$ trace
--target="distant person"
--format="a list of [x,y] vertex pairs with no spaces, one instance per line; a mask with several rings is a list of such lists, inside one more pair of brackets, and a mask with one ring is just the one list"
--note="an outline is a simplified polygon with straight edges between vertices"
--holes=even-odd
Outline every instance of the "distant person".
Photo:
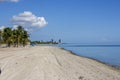
[[1,72],[1,67],[0,70],[0,75],[2,71]]

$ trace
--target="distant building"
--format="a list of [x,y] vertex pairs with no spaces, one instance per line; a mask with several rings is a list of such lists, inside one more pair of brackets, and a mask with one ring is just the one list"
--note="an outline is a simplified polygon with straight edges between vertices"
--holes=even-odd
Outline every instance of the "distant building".
[[58,43],[61,43],[61,39],[59,39]]

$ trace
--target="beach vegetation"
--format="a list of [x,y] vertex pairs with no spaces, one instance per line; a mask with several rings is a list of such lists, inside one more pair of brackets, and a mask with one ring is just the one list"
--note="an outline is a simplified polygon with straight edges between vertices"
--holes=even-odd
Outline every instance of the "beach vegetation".
[[49,40],[51,41],[42,41],[44,40],[38,41],[32,41],[31,44],[60,44],[61,43],[61,39],[60,39],[57,41],[56,41],[53,39]]
[[2,30],[0,30],[0,44],[6,44],[6,47],[12,47],[10,46],[17,47],[21,46],[25,47],[26,46],[28,42],[30,42],[29,38],[29,34],[28,33],[22,26],[17,26],[17,28],[15,29],[13,29],[9,27],[7,27]]

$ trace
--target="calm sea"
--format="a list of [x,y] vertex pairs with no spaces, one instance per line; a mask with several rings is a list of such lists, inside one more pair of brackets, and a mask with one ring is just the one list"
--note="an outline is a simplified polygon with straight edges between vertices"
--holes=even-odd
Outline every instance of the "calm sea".
[[120,45],[87,45],[73,44],[63,44],[59,45],[59,46],[68,50],[70,50],[76,54],[82,56],[93,58],[103,62],[106,63],[113,65],[119,66],[120,68]]
[[76,54],[81,56],[93,58],[108,64],[115,65],[120,67],[120,45],[87,45],[73,44],[60,44],[58,45],[49,45],[52,46],[58,46],[63,48],[67,50],[69,50],[75,53]]

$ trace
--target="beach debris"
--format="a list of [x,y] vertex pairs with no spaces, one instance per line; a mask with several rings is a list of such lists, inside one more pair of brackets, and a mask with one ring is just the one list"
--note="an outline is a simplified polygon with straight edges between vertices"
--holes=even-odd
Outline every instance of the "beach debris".
[[82,80],[84,77],[83,76],[79,76],[79,80]]

